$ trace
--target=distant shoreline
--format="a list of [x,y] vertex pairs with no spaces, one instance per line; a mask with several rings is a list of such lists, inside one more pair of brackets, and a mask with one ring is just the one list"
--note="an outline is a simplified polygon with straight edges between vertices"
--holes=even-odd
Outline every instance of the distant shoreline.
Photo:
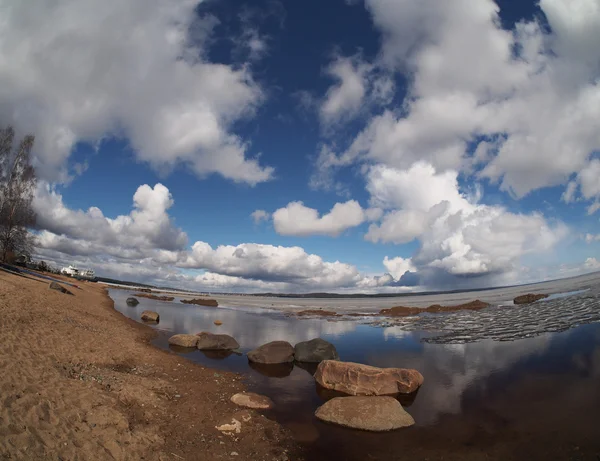
[[322,292],[300,293],[275,293],[271,292],[259,293],[243,293],[187,290],[165,287],[160,287],[144,284],[126,281],[121,281],[103,278],[99,278],[97,282],[113,287],[134,290],[138,288],[143,289],[149,289],[155,292],[160,292],[187,295],[207,294],[213,296],[249,296],[267,298],[319,299],[366,299],[389,298],[404,298],[426,296],[436,296],[451,295],[465,293],[475,293],[499,290],[509,290],[527,287],[535,287],[534,292],[539,292],[538,285],[553,284],[590,277],[600,279],[600,271],[594,272],[577,276],[523,284],[479,288],[448,290],[441,290],[399,293],[376,293],[372,294],[364,293],[336,293]]
[[[375,314],[381,310],[402,305],[410,307],[427,307],[434,304],[438,304],[442,306],[464,304],[477,299],[493,305],[510,305],[516,296],[531,293],[555,294],[581,290],[600,285],[600,271],[580,276],[531,284],[487,289],[434,293],[424,293],[383,296],[372,296],[350,297],[346,296],[313,298],[306,296],[267,296],[256,294],[225,294],[209,293],[210,297],[216,299],[221,307],[261,308],[292,313],[310,309],[318,309],[329,310],[339,313],[352,313]],[[159,289],[152,289],[153,292],[167,293],[186,298],[206,293],[196,293]],[[110,285],[106,284],[111,287],[134,290],[137,287]]]

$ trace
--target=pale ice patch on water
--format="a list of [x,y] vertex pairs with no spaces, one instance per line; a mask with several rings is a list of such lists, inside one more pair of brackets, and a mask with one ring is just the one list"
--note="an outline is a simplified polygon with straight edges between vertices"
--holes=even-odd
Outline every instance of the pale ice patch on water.
[[590,290],[588,289],[582,289],[584,290],[579,290],[567,292],[557,293],[551,295],[544,299],[540,301],[542,302],[549,301],[555,299],[559,299],[567,297],[581,294],[586,292]]
[[445,344],[467,343],[484,340],[507,341],[534,337],[546,333],[564,331],[577,326],[600,321],[600,287],[592,290],[584,290],[564,296],[548,298],[541,302],[517,306],[513,305],[495,306],[479,311],[462,311],[440,314],[423,314],[416,316],[389,319],[375,324],[386,328],[395,327],[396,335],[399,330],[410,331],[421,331],[428,334],[421,340],[428,343]]

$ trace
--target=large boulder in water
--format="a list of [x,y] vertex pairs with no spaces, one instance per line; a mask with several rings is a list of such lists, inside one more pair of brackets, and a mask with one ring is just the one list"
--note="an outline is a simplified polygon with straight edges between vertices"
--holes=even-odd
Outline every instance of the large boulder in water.
[[548,297],[548,295],[546,294],[533,294],[529,293],[531,294],[520,295],[522,296],[517,296],[513,301],[515,305],[528,304],[532,303],[537,301]]
[[189,334],[177,334],[170,337],[168,341],[170,345],[189,348],[196,348],[199,338],[198,336]]
[[294,352],[295,360],[299,362],[307,362],[316,363],[321,362],[324,360],[339,360],[339,356],[334,345],[320,338],[316,338],[309,341],[301,342],[295,345]]
[[198,337],[197,348],[200,350],[218,350],[222,351],[239,349],[240,345],[233,337],[225,334],[214,334],[207,332],[201,332],[196,335],[197,339]]
[[382,432],[412,426],[415,422],[411,415],[407,413],[396,399],[388,396],[375,397],[356,396],[352,397],[337,397],[330,400],[316,410],[315,416],[323,421],[347,427],[364,430]]
[[294,349],[292,345],[285,341],[274,341],[263,345],[251,351],[247,354],[249,360],[256,363],[269,364],[286,363],[293,362],[294,358]]
[[139,303],[139,302],[136,298],[132,297],[128,297],[126,300],[126,304],[129,306],[134,307],[138,305]]
[[55,282],[51,282],[49,285],[49,287],[50,289],[58,291],[62,293],[71,295],[74,294],[59,284]]
[[335,390],[346,394],[355,395],[392,395],[400,393],[406,394],[414,392],[422,385],[424,378],[417,370],[396,368],[380,368],[356,363],[327,360],[320,363],[314,376],[318,384],[327,389]]
[[159,314],[153,311],[147,311],[149,310],[142,312],[141,317],[142,321],[153,322],[159,322]]

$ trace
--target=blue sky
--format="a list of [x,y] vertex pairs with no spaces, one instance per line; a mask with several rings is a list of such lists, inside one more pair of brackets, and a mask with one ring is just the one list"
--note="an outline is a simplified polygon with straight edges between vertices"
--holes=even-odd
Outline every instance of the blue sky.
[[0,63],[0,119],[20,131],[36,133],[35,161],[40,182],[35,204],[38,214],[39,256],[59,265],[73,263],[94,268],[101,275],[190,288],[230,291],[335,291],[396,292],[509,284],[573,275],[600,269],[600,112],[600,50],[600,7],[594,0],[490,1],[334,0],[323,2],[205,0],[201,1],[57,1],[51,6],[40,0],[38,9],[3,0],[8,20],[0,28],[5,55],[16,53],[16,43],[27,44],[20,59]]

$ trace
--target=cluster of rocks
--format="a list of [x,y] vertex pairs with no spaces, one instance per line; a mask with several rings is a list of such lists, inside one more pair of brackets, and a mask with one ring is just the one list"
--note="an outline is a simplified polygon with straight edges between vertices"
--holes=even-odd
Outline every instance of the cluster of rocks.
[[[423,383],[423,377],[417,370],[394,368],[381,368],[350,362],[342,362],[334,345],[320,338],[302,342],[293,346],[287,341],[272,341],[248,352],[247,356],[252,368],[268,376],[280,377],[289,375],[295,363],[302,368],[309,370],[316,365],[315,380],[321,389],[347,394],[343,397],[333,397],[316,410],[315,416],[323,421],[347,427],[371,431],[387,431],[413,425],[414,421],[394,396],[415,393]],[[237,341],[229,335],[201,332],[196,335],[186,334],[177,334],[169,338],[169,344],[177,347],[198,349],[204,351],[233,351],[240,347]],[[273,403],[268,397],[252,393],[237,393],[230,398],[233,403],[246,408],[263,410],[272,409]],[[217,427],[224,432],[240,430],[235,422]]]
[[[174,300],[174,297],[166,296],[160,296],[144,293],[136,293],[135,295],[127,298],[126,300],[126,304],[131,307],[136,307],[139,303],[138,297],[146,298],[156,300],[169,302]],[[213,299],[205,298],[203,299],[181,300],[182,303],[187,304],[192,304],[213,307],[218,307],[217,301]],[[149,323],[158,323],[160,318],[159,314],[153,311],[144,311],[141,316],[142,320]],[[64,292],[69,292],[56,283],[55,285],[60,288],[53,287],[51,283],[50,288],[61,290],[65,290]],[[215,325],[222,325],[221,320],[215,320]]]
[[[414,394],[423,383],[423,376],[416,370],[396,368],[381,368],[350,362],[342,362],[334,345],[320,338],[316,338],[309,341],[300,342],[293,347],[288,341],[272,341],[246,353],[250,367],[268,376],[287,376],[296,365],[312,373],[319,388],[336,395],[317,409],[314,415],[319,419],[326,422],[357,429],[372,431],[387,431],[414,425],[414,419],[403,408],[400,402],[394,396],[401,394]],[[195,335],[187,334],[177,334],[170,337],[168,341],[171,346],[217,353],[231,353],[241,346],[231,335],[202,332]],[[274,404],[268,397],[253,393],[245,392],[233,395],[230,400],[236,405],[250,409],[265,410],[271,409]],[[242,421],[238,418],[217,426],[220,431],[238,433]],[[347,396],[340,397],[339,392]]]
[[274,364],[291,363],[295,361],[309,363],[318,363],[324,360],[339,360],[339,356],[335,347],[330,343],[320,338],[316,338],[309,341],[301,342],[293,346],[289,342],[283,341],[274,341],[263,345],[247,353],[250,362],[265,364]]
[[399,401],[392,396],[400,394],[410,394],[416,392],[425,380],[417,370],[394,368],[384,369],[351,362],[341,362],[334,346],[325,340],[317,338],[312,340],[299,343],[294,346],[285,341],[274,341],[263,345],[251,351],[247,355],[252,367],[260,366],[267,367],[295,362],[304,363],[318,363],[314,377],[319,386],[325,389],[347,394],[347,396],[333,398],[317,409],[315,416],[321,420],[347,427],[372,431],[386,431],[414,425],[414,420],[402,407]]
[[170,337],[168,341],[170,345],[187,348],[195,348],[200,350],[217,351],[226,351],[237,350],[240,346],[234,338],[225,334],[215,334],[208,332],[202,332],[195,335],[187,334],[178,334]]

